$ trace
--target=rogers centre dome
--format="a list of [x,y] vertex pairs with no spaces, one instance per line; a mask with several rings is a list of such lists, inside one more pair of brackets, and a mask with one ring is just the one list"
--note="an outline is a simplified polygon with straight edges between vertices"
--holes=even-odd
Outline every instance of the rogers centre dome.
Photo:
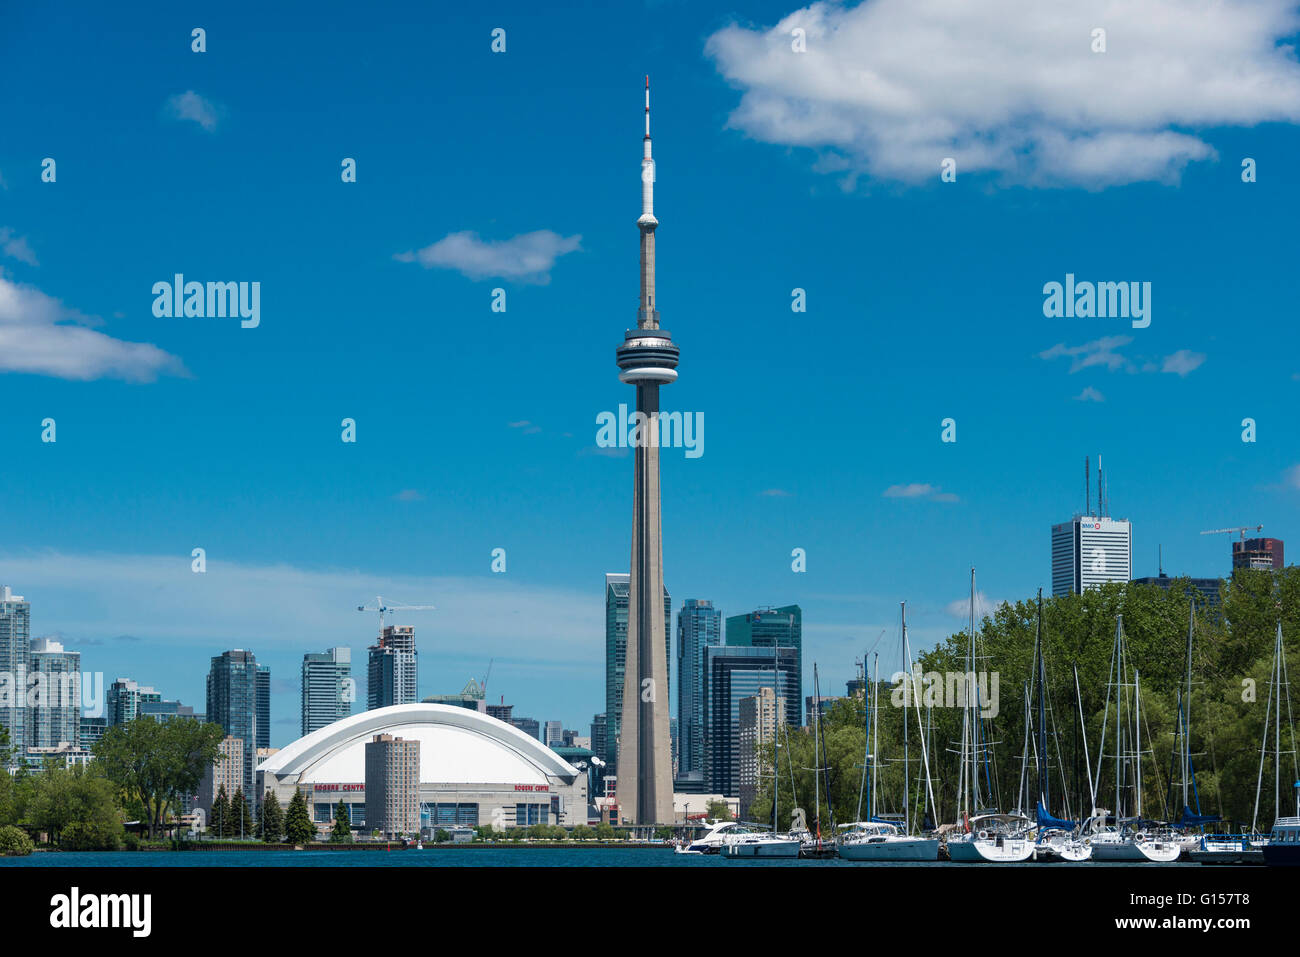
[[419,743],[419,776],[418,795],[421,832],[443,827],[491,824],[500,828],[546,823],[567,825],[585,823],[587,815],[586,775],[543,744],[512,725],[471,709],[431,703],[413,703],[371,710],[340,720],[297,740],[258,765],[259,793],[273,792],[283,807],[298,789],[304,793],[318,827],[329,828],[339,800],[348,805],[354,829],[366,829],[367,743],[382,735]]

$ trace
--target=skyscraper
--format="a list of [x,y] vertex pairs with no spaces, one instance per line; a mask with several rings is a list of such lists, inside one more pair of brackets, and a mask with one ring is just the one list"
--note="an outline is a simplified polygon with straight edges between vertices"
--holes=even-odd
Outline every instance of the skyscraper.
[[1284,567],[1284,544],[1282,540],[1274,538],[1257,538],[1232,542],[1232,568],[1268,569],[1279,570]]
[[364,764],[366,803],[366,828],[380,831],[388,839],[417,835],[421,827],[419,794],[420,778],[420,740],[406,739],[388,734],[377,734],[364,746]]
[[[628,574],[606,573],[605,578],[606,612],[606,721],[603,750],[595,747],[596,753],[609,765],[607,773],[616,773],[618,757],[618,743],[622,711],[627,642],[630,583]],[[665,622],[671,618],[671,598],[665,587],[663,594]],[[667,656],[669,637],[665,631],[665,653]]]
[[679,612],[677,621],[678,655],[678,740],[679,773],[683,775],[702,771],[704,752],[703,717],[704,706],[702,672],[704,647],[722,644],[722,625],[720,612],[709,600],[687,599]]
[[413,626],[387,626],[382,629],[378,643],[369,648],[368,675],[368,710],[395,705],[418,702],[418,659]]
[[27,677],[30,660],[30,604],[21,596],[13,594],[9,586],[0,586],[0,689],[7,693],[0,695],[0,724],[7,732],[10,746],[21,751],[26,741],[26,703]]
[[146,703],[160,703],[162,699],[161,694],[152,687],[142,686],[130,678],[118,678],[109,687],[107,695],[106,712],[108,726],[127,724],[142,714],[141,706]]
[[1129,582],[1131,577],[1132,533],[1131,523],[1100,516],[1076,516],[1069,522],[1053,526],[1051,541],[1052,587],[1053,595],[1079,594],[1083,591],[1110,582]]
[[258,664],[256,676],[256,698],[257,718],[255,748],[270,748],[270,715],[271,711],[270,702],[270,682],[271,678],[269,666]]
[[321,653],[308,653],[304,655],[301,674],[301,735],[305,736],[351,714],[353,697],[351,671],[351,648],[337,647]]
[[668,332],[660,328],[655,293],[655,231],[658,225],[653,209],[655,173],[650,134],[649,79],[645,88],[645,130],[641,168],[642,212],[637,222],[640,233],[640,305],[636,329],[627,331],[624,343],[616,350],[621,382],[635,385],[638,424],[635,457],[627,652],[620,727],[617,790],[621,818],[643,824],[673,821],[672,774],[669,735],[668,615],[659,603],[661,594],[667,595],[663,583],[660,501],[659,436],[659,388],[676,380],[679,351]]
[[[733,647],[728,645],[705,647],[705,665],[706,779],[709,791],[731,797],[739,796],[742,753],[740,735],[741,701],[760,694],[763,689],[773,689],[776,699],[783,699],[786,723],[792,713],[799,714],[796,670],[797,650],[789,646],[767,647]],[[789,706],[792,698],[796,700],[794,707]]]
[[79,746],[81,711],[80,652],[67,652],[61,643],[47,638],[32,640],[30,652],[31,675],[37,682],[38,695],[32,700],[27,717],[27,746],[38,748],[55,747],[64,742],[74,747]]
[[793,674],[793,691],[789,693],[782,692],[786,706],[786,722],[792,727],[802,726],[802,615],[800,605],[791,605],[774,608],[763,608],[744,615],[733,616],[726,619],[725,643],[728,647],[789,648],[794,651],[790,666]]
[[[240,740],[244,751],[243,772],[243,789],[246,799],[255,804],[259,797],[255,789],[255,753],[258,741],[269,737],[269,727],[265,733],[259,726],[263,703],[263,690],[269,696],[269,671],[260,669],[252,652],[243,650],[232,650],[212,658],[207,681],[207,698],[206,717],[208,721],[220,725],[227,734]],[[269,713],[269,697],[264,702]]]
[[738,725],[737,785],[742,818],[747,816],[761,786],[762,778],[772,775],[771,767],[760,760],[760,750],[774,741],[785,711],[785,701],[775,695],[771,687],[762,687],[756,695],[740,699]]

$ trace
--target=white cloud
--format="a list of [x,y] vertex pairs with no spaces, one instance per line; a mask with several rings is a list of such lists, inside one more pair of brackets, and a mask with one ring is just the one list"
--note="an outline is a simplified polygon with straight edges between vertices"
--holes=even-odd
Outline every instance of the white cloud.
[[0,227],[0,252],[9,257],[33,266],[39,265],[37,259],[27,242],[26,238],[17,236],[10,227]]
[[406,502],[417,502],[425,500],[424,494],[417,490],[408,488],[400,491],[393,497],[395,501]]
[[[903,182],[937,179],[942,158],[955,157],[958,173],[993,172],[1019,184],[1101,186],[1141,181],[1175,181],[1186,164],[1217,155],[1198,129],[1300,119],[1300,70],[1290,38],[1300,23],[1291,0],[1073,0],[1069,5],[1029,0],[869,0],[852,6],[820,1],[793,12],[768,29],[732,24],[710,35],[705,48],[722,75],[743,93],[728,123],[759,141],[811,148],[833,157],[818,164]],[[1091,52],[1091,31],[1099,25],[1107,30],[1107,52]],[[806,53],[792,52],[792,32],[797,26],[806,32]]]
[[213,102],[191,90],[181,94],[175,94],[169,97],[165,104],[165,111],[170,118],[183,121],[193,121],[209,132],[214,131],[217,125],[219,110]]
[[934,486],[928,483],[909,483],[892,485],[885,489],[881,496],[888,498],[919,498],[931,501],[944,502],[955,502],[959,500],[955,494],[943,492],[938,486]]
[[1164,358],[1160,371],[1167,373],[1173,373],[1183,377],[1201,366],[1205,360],[1206,356],[1200,353],[1196,353],[1186,349],[1182,349]]
[[1091,386],[1086,386],[1079,395],[1074,397],[1076,401],[1105,402],[1105,397],[1101,392]]
[[[975,597],[975,609],[977,622],[986,616],[992,616],[1000,606],[1009,603],[1004,600],[990,600],[983,591],[977,590]],[[950,602],[945,607],[945,612],[952,617],[968,620],[970,616],[970,597],[968,595]]]
[[1300,463],[1288,469],[1284,475],[1284,484],[1294,489],[1300,490]]
[[550,230],[539,230],[498,241],[482,240],[476,232],[466,231],[452,233],[429,246],[395,255],[395,259],[402,262],[417,262],[425,268],[444,268],[456,270],[472,280],[494,277],[528,283],[547,284],[550,280],[550,272],[559,256],[579,250],[581,235],[565,237]]
[[[1059,343],[1038,354],[1039,358],[1046,360],[1061,358],[1071,358],[1069,373],[1073,374],[1087,368],[1102,367],[1110,371],[1174,373],[1183,378],[1204,364],[1206,355],[1182,348],[1158,361],[1134,361],[1120,352],[1134,340],[1129,336],[1110,336],[1068,348],[1064,343]],[[1084,400],[1104,401],[1104,395],[1088,386],[1076,399]]]
[[761,496],[766,497],[783,498],[792,496],[792,493],[786,490],[778,488],[771,488],[761,491]]
[[34,287],[15,283],[0,275],[0,371],[50,375],[59,378],[85,381],[103,378],[112,378],[135,382],[152,382],[159,374],[187,375],[180,359],[151,344],[119,340],[88,327],[99,321],[72,309]]
[[353,644],[374,634],[377,615],[357,613],[357,605],[372,603],[375,595],[438,606],[435,611],[398,613],[389,621],[416,625],[443,653],[492,651],[498,658],[545,659],[555,664],[589,663],[602,652],[604,608],[599,593],[519,584],[501,576],[431,578],[412,575],[379,576],[346,569],[309,569],[290,565],[228,562],[209,550],[205,574],[192,573],[188,551],[174,556],[126,554],[75,554],[50,551],[28,555],[0,554],[0,581],[26,597],[40,613],[40,627],[62,631],[73,649],[82,637],[128,636],[198,647],[296,647],[310,634],[313,647]]

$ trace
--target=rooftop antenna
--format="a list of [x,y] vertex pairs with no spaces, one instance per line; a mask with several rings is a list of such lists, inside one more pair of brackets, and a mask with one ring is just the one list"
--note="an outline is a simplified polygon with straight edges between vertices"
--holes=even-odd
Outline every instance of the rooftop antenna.
[[1088,456],[1085,456],[1085,516],[1090,514],[1090,460]]
[[1158,573],[1159,577],[1163,577],[1162,549],[1162,545],[1158,545]]
[[1103,468],[1101,456],[1099,453],[1098,470],[1098,498],[1099,508],[1098,513],[1099,517],[1105,517],[1104,489]]

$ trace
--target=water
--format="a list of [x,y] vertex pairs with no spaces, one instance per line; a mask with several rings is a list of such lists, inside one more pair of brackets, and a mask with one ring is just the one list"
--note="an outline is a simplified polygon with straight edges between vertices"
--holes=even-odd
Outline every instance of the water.
[[[838,859],[818,860],[727,860],[715,855],[678,855],[669,849],[604,847],[582,848],[465,848],[384,851],[380,850],[348,851],[320,850],[128,852],[41,852],[22,858],[0,858],[0,871],[11,868],[38,867],[104,868],[197,867],[221,868],[272,867],[717,867],[726,868],[747,867],[941,867],[976,871],[989,867],[1030,867],[1039,865],[955,865],[944,861],[919,864],[850,862]],[[1062,863],[1050,865],[1049,870],[1077,867],[1093,868],[1131,865],[1090,862],[1077,865]],[[1162,865],[1145,865],[1148,869],[1200,865],[1188,861]]]

